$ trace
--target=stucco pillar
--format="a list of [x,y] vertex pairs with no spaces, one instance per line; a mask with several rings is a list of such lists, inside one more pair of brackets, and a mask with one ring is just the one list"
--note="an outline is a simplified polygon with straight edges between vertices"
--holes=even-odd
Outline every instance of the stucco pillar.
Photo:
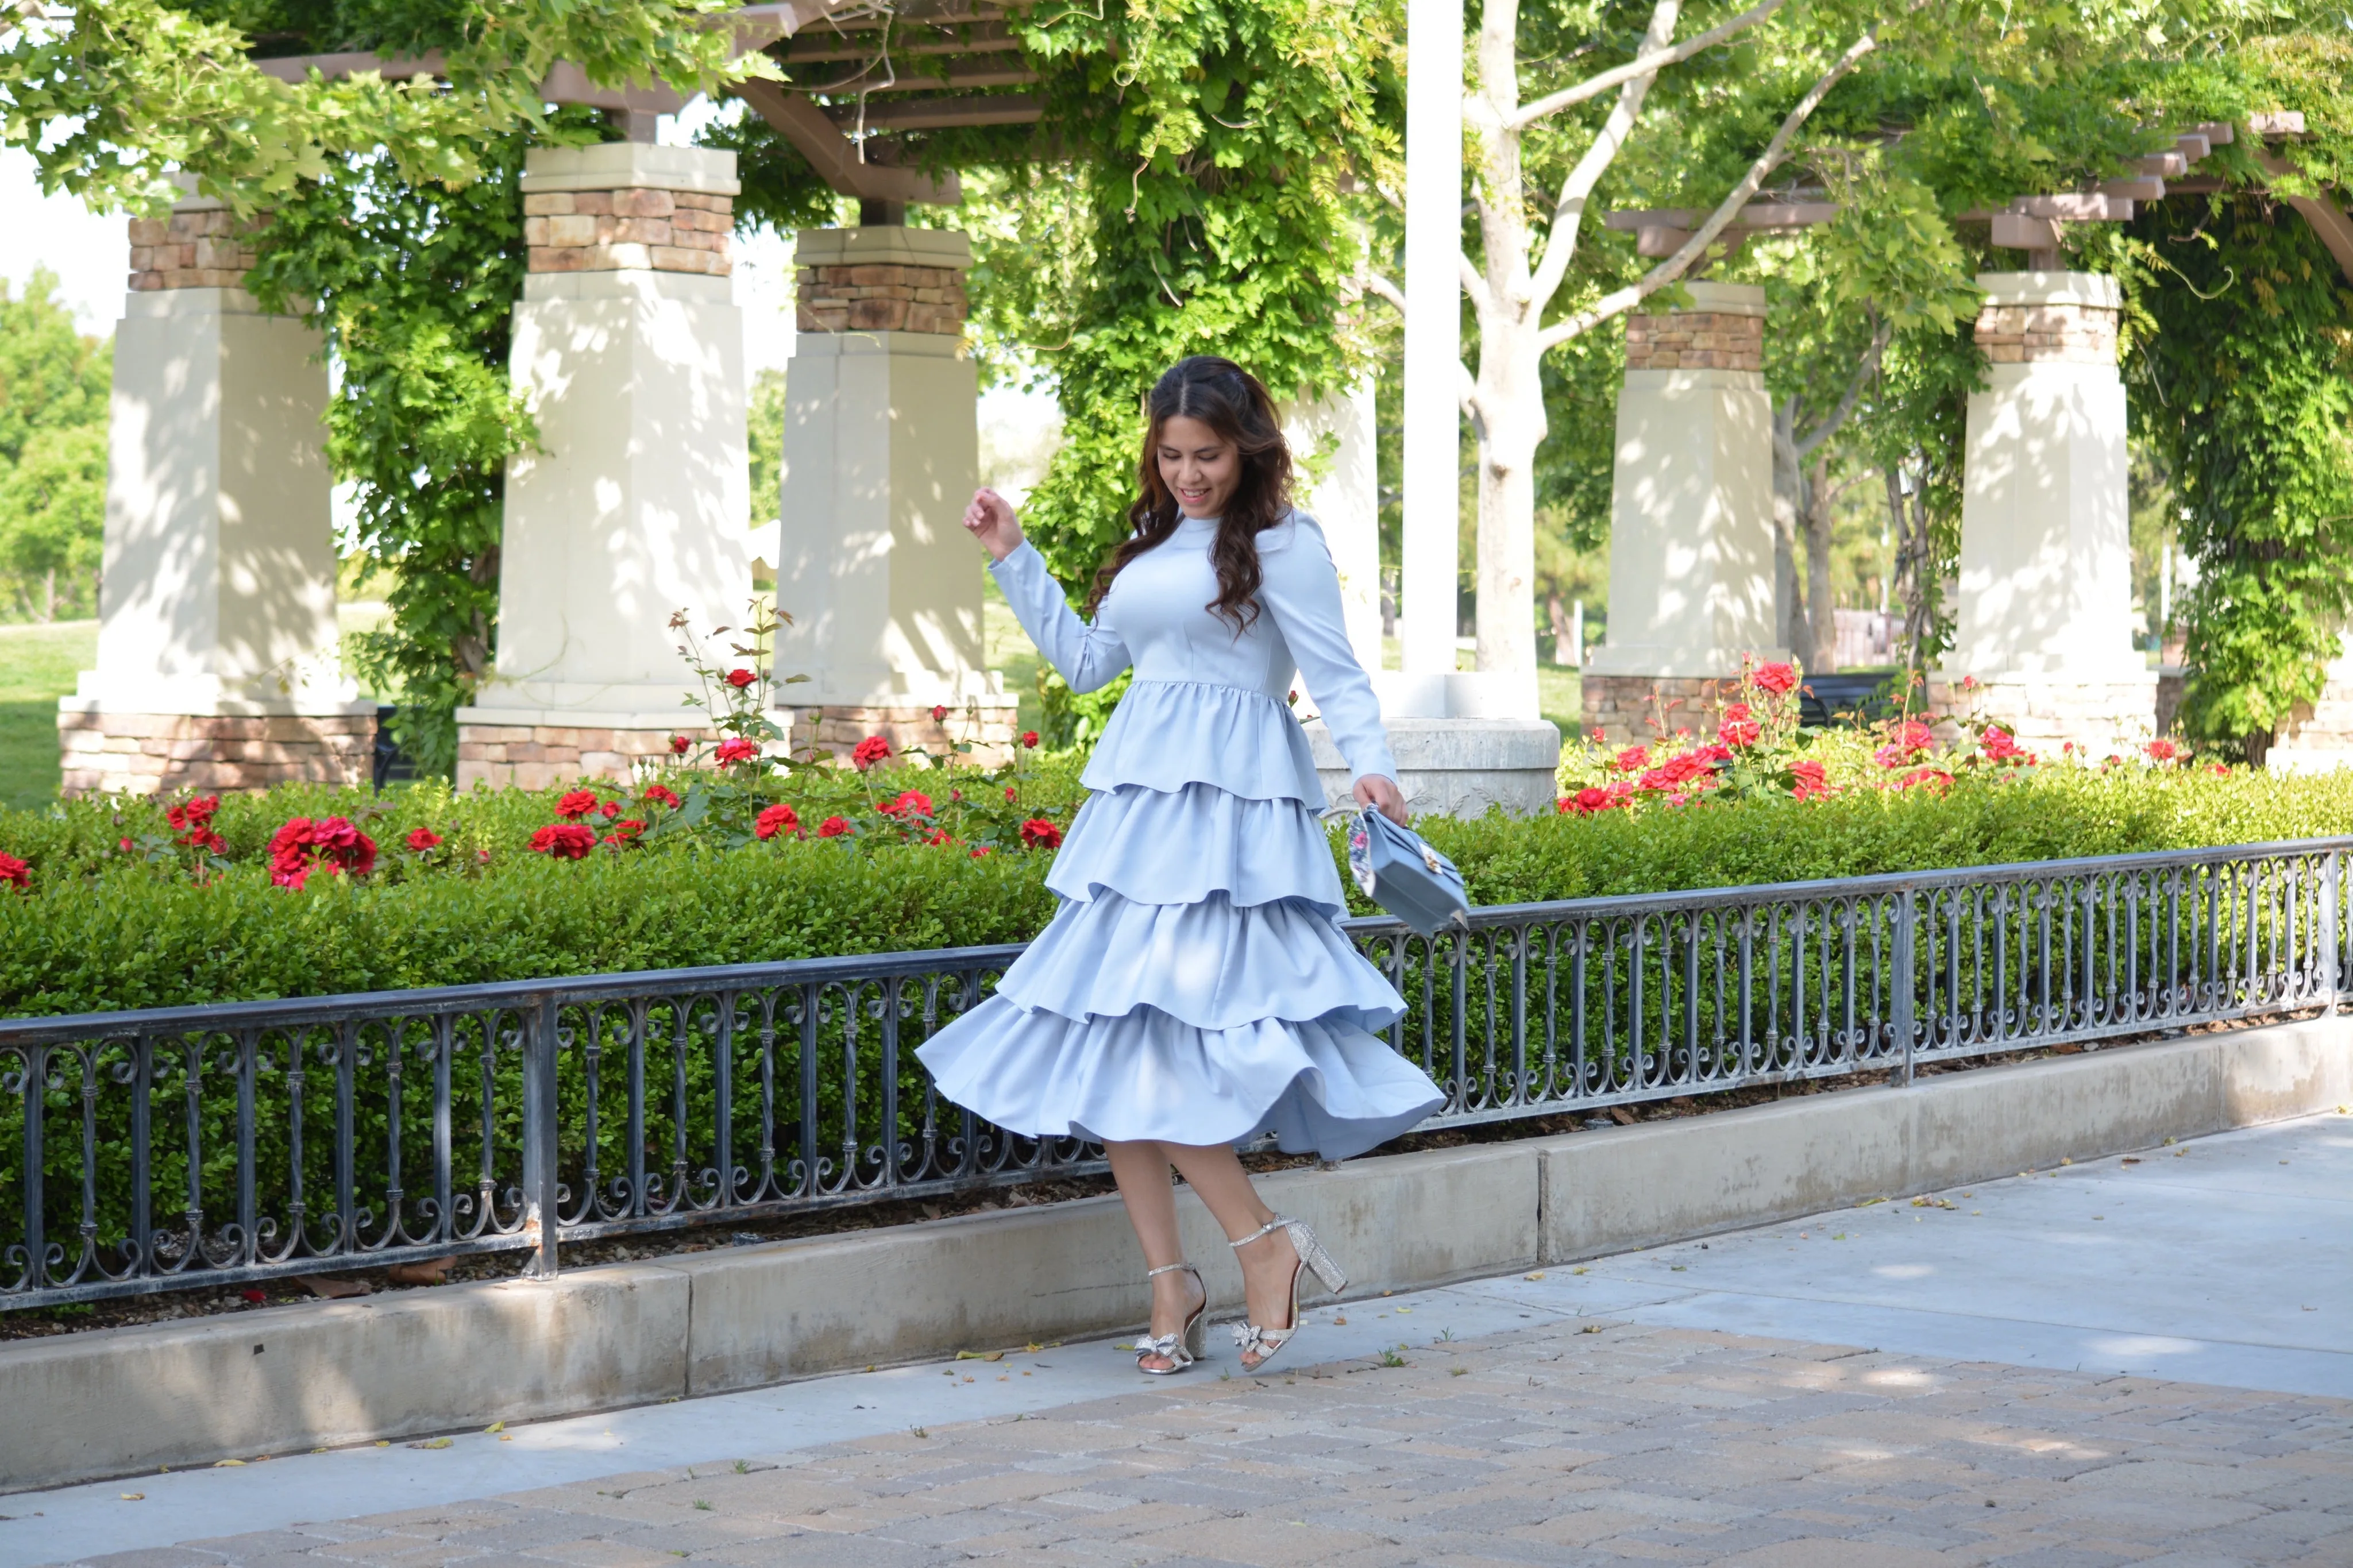
[[975,745],[970,760],[996,761],[1012,742],[1017,700],[985,666],[980,559],[959,525],[978,480],[976,370],[962,352],[966,304],[961,279],[973,262],[968,239],[957,231],[881,226],[801,231],[797,239],[798,333],[787,374],[776,597],[796,624],[779,637],[778,668],[811,678],[791,692],[798,713],[792,743],[842,754],[871,733],[944,755],[958,742]]
[[330,476],[323,452],[327,375],[316,333],[298,318],[265,314],[243,285],[254,260],[248,236],[219,202],[193,197],[176,204],[169,218],[130,223],[132,279],[115,342],[97,664],[58,704],[63,784],[67,792],[250,789],[294,780],[352,783],[367,778],[375,711],[339,673]]
[[737,186],[733,153],[623,142],[529,152],[522,182],[530,269],[515,318],[510,376],[538,420],[540,449],[512,459],[506,481],[496,665],[470,707],[459,710],[458,780],[539,787],[585,775],[627,777],[637,761],[667,753],[670,735],[697,732],[684,697],[699,689],[668,622],[683,609],[696,629],[742,625],[753,590],[742,540],[748,486],[741,312],[732,300],[728,242]]
[[1383,654],[1379,604],[1379,570],[1377,444],[1375,384],[1369,374],[1348,390],[1284,409],[1284,433],[1301,471],[1297,491],[1300,506],[1316,519],[1326,538],[1339,573],[1347,635],[1359,662],[1368,670],[1381,669]]
[[1988,388],[1970,396],[1967,411],[1964,502],[1954,645],[1931,687],[1931,701],[1943,710],[2000,721],[2024,741],[2052,746],[2069,741],[2098,750],[2147,732],[2154,723],[2157,676],[2133,645],[2128,519],[2126,393],[2116,367],[2117,284],[2105,276],[2060,272],[1980,274],[1985,295],[1975,334],[1990,363]]
[[1771,418],[1762,373],[1765,295],[1755,286],[1700,282],[1684,285],[1691,305],[1628,318],[1625,377],[1617,415],[1608,623],[1604,640],[1588,651],[1583,679],[1583,721],[1612,741],[1648,740],[1662,703],[1672,729],[1681,718],[1696,730],[1720,683],[1737,675],[1744,658],[1781,659],[1787,651],[1775,646],[1774,545],[1771,521]]

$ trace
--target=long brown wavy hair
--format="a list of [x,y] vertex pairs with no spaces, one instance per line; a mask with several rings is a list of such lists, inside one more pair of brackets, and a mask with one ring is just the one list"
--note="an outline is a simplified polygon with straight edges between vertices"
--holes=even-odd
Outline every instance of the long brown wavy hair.
[[1129,510],[1132,535],[1119,545],[1097,574],[1087,610],[1091,616],[1120,572],[1135,558],[1169,539],[1183,519],[1178,502],[1160,474],[1157,452],[1167,420],[1182,416],[1198,420],[1237,448],[1241,459],[1241,476],[1222,516],[1209,553],[1219,593],[1206,607],[1230,624],[1238,636],[1254,622],[1260,610],[1255,599],[1262,580],[1255,536],[1284,520],[1292,507],[1293,465],[1272,400],[1264,385],[1239,365],[1219,356],[1188,356],[1162,374],[1146,400],[1150,421],[1138,463],[1139,498]]

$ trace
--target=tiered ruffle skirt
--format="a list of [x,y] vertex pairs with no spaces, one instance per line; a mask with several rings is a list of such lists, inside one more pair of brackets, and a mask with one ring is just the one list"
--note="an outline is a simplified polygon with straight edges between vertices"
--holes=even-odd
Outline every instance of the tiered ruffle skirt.
[[1064,902],[1056,918],[1005,974],[994,995],[937,1034],[918,1053],[944,1096],[1013,1133],[1204,1145],[1245,1142],[1271,1131],[1282,1150],[1344,1159],[1404,1132],[1443,1103],[1432,1080],[1374,1035],[1403,1013],[1399,994],[1336,928],[1345,906],[1319,812],[1321,793],[1303,733],[1282,703],[1238,687],[1138,681],[1117,710],[1082,778],[1090,789],[1047,881]]

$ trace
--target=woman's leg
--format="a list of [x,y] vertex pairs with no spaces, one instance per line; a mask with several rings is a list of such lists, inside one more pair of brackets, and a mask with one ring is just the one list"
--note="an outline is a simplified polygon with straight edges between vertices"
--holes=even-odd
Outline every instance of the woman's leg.
[[[1163,1144],[1157,1146],[1209,1208],[1230,1240],[1238,1240],[1260,1229],[1275,1216],[1260,1197],[1230,1145],[1192,1146]],[[1235,1251],[1243,1274],[1248,1321],[1268,1330],[1293,1328],[1291,1319],[1291,1287],[1299,1258],[1286,1230],[1278,1229]],[[1252,1370],[1257,1363],[1245,1355],[1244,1370]]]
[[[1166,1149],[1156,1142],[1107,1142],[1104,1148],[1124,1205],[1143,1249],[1148,1268],[1184,1261]],[[1175,1270],[1152,1279],[1153,1295],[1150,1332],[1155,1337],[1177,1332],[1202,1298],[1191,1275]],[[1165,1371],[1174,1364],[1166,1357],[1146,1356],[1141,1364]]]

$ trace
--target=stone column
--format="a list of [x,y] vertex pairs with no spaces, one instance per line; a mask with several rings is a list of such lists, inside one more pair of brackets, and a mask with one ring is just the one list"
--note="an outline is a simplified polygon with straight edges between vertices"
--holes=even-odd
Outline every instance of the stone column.
[[869,734],[944,755],[959,741],[974,744],[970,761],[999,761],[1013,741],[1017,700],[984,665],[981,560],[959,524],[977,482],[976,370],[961,350],[967,307],[961,279],[972,264],[969,242],[960,232],[877,226],[803,231],[797,238],[798,334],[788,371],[780,501],[777,604],[796,620],[780,640],[779,668],[812,678],[792,690],[799,714],[792,744],[846,752]]
[[1744,658],[1785,659],[1775,639],[1774,553],[1771,512],[1770,408],[1762,376],[1765,291],[1754,286],[1701,282],[1685,285],[1691,306],[1627,318],[1625,383],[1618,408],[1608,625],[1604,640],[1588,651],[1583,679],[1583,722],[1613,742],[1650,739],[1657,703],[1666,704],[1670,729],[1681,719],[1697,731],[1721,682],[1736,676]]
[[176,204],[169,219],[131,222],[132,279],[115,342],[97,664],[58,704],[64,787],[68,792],[248,789],[297,780],[349,784],[368,778],[375,711],[339,673],[330,474],[323,454],[327,376],[317,335],[298,318],[265,314],[243,285],[254,260],[248,234],[219,202],[193,197]]
[[748,486],[741,310],[733,303],[728,246],[736,182],[733,153],[621,142],[530,152],[522,183],[530,270],[514,323],[511,381],[533,407],[543,448],[511,461],[505,493],[496,664],[471,707],[459,710],[458,781],[540,787],[586,775],[627,777],[637,761],[666,754],[672,733],[700,734],[683,699],[700,688],[682,659],[670,618],[682,609],[698,633],[743,623],[753,590],[743,540]]
[[[2105,276],[2059,272],[1980,274],[1984,300],[1975,334],[1991,363],[1989,388],[1969,397],[1955,642],[1929,691],[1932,703],[1942,710],[2000,721],[2026,742],[2052,747],[2069,741],[2098,750],[2147,732],[2155,719],[2157,675],[2132,644],[2126,395],[2116,363],[2118,286]],[[1956,689],[1965,676],[1978,683],[1969,693]]]

